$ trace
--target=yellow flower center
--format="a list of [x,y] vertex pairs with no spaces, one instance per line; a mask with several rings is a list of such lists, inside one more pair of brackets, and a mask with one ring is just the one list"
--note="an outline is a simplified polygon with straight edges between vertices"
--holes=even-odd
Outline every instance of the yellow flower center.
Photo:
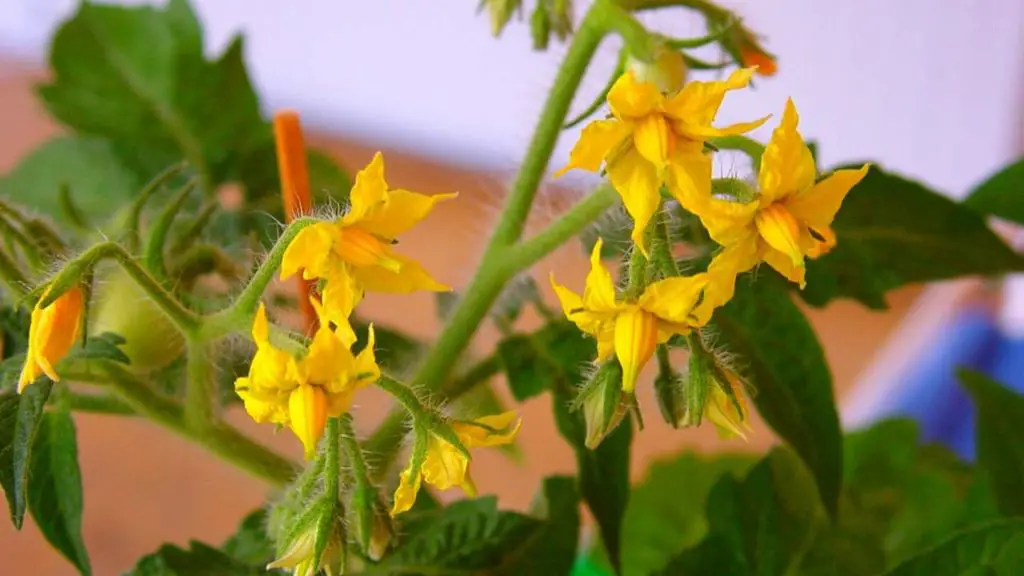
[[389,244],[384,241],[377,236],[358,227],[347,227],[342,230],[341,240],[334,248],[339,257],[350,265],[357,267],[364,267],[379,266],[396,273],[400,272],[402,266],[400,262],[392,257],[389,250]]
[[640,371],[653,355],[657,342],[657,331],[658,321],[654,315],[638,307],[631,306],[615,318],[614,339],[616,355],[623,370],[623,389],[627,392],[632,392],[635,387],[637,377]]
[[763,239],[773,248],[789,256],[796,267],[802,267],[803,261],[803,254],[799,248],[800,227],[793,215],[780,203],[775,203],[759,211],[755,220],[758,230]]

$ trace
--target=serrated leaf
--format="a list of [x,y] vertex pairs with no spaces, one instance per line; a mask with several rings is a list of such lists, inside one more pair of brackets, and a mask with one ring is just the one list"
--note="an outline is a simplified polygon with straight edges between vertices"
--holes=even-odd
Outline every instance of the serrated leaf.
[[964,200],[964,204],[984,214],[988,214],[1009,221],[1024,224],[1024,157],[1006,166],[973,190]]
[[500,569],[529,541],[544,527],[542,521],[517,513],[497,510],[495,497],[487,497],[474,500],[463,500],[416,519],[414,525],[405,525],[410,532],[400,546],[379,564],[363,574],[385,574],[417,572],[428,567],[432,574],[459,574]]
[[509,566],[502,568],[498,573],[509,576],[529,575],[534,576],[561,576],[569,574],[576,560],[576,554],[579,537],[580,521],[579,504],[580,496],[576,486],[575,478],[566,476],[552,476],[544,479],[538,498],[531,513],[536,518],[544,519],[544,525],[533,538],[530,546]]
[[701,545],[678,556],[661,572],[667,575],[746,574],[771,576],[789,574],[798,564],[800,556],[815,533],[825,520],[812,478],[795,455],[784,449],[775,449],[753,467],[741,481],[728,474],[721,476],[708,495],[707,512],[709,535]]
[[38,92],[47,109],[63,124],[83,134],[106,138],[117,143],[119,155],[139,173],[151,173],[185,157],[211,186],[227,181],[237,168],[239,155],[269,129],[261,117],[258,103],[243,63],[241,40],[236,37],[217,61],[204,60],[200,25],[185,0],[171,0],[165,7],[139,6],[128,7],[82,3],[76,13],[61,25],[53,40],[49,61],[54,81],[39,87]]
[[275,555],[275,544],[269,538],[266,532],[267,520],[267,515],[265,510],[261,508],[251,513],[243,519],[237,531],[221,547],[222,551],[236,560],[249,565],[263,566],[272,561]]
[[853,298],[872,308],[886,308],[884,297],[889,290],[911,283],[934,281],[974,275],[993,276],[1024,269],[1024,260],[1009,247],[987,226],[983,217],[973,210],[915,182],[872,166],[865,178],[848,194],[833,224],[837,239],[837,246],[825,256],[807,262],[806,288],[798,293],[807,303],[820,307],[837,298]]
[[215,548],[197,541],[191,541],[187,550],[167,543],[154,553],[141,558],[138,563],[126,576],[257,576],[269,574],[283,574],[279,571],[267,571],[263,565],[254,566],[239,561]]
[[31,482],[28,487],[28,499],[29,509],[36,524],[51,545],[73,564],[82,575],[92,574],[89,559],[82,536],[82,516],[83,502],[81,472],[79,468],[76,435],[74,423],[69,412],[61,410],[44,413],[32,451],[30,472]]
[[716,312],[713,320],[724,348],[737,355],[747,367],[746,375],[754,390],[751,399],[766,423],[800,455],[816,479],[825,508],[834,516],[837,509],[842,478],[843,450],[840,425],[832,389],[832,377],[816,335],[804,315],[791,300],[788,289],[777,275],[762,273],[756,282],[739,280],[733,300]]
[[1024,562],[1024,520],[1016,519],[991,523],[966,530],[952,537],[932,549],[906,561],[889,572],[887,576],[957,576],[970,574],[1000,576],[1014,576],[1019,574]]
[[86,220],[99,223],[107,220],[131,199],[141,185],[141,179],[119,157],[113,145],[101,138],[81,136],[60,136],[50,140],[34,150],[17,165],[7,176],[0,180],[0,196],[49,216],[68,225],[61,204],[61,189],[65,186]]
[[1024,398],[1005,387],[979,373],[964,370],[959,372],[959,378],[972,397],[977,411],[977,433],[976,440],[978,465],[987,471],[1000,511],[1007,516],[1024,516],[1024,444],[1020,440],[1019,429],[1024,417]]
[[649,467],[644,478],[632,491],[624,518],[622,536],[622,575],[627,576],[646,576],[665,566],[672,558],[700,542],[708,531],[708,521],[705,515],[707,496],[715,482],[725,474],[740,476],[747,472],[756,462],[754,456],[725,454],[708,457],[689,452],[678,456],[657,460]]
[[26,388],[22,394],[10,392],[0,395],[0,485],[4,489],[10,512],[10,516],[15,527],[20,530],[27,507],[29,472],[33,447],[42,419],[43,410],[53,384],[48,378],[41,378]]

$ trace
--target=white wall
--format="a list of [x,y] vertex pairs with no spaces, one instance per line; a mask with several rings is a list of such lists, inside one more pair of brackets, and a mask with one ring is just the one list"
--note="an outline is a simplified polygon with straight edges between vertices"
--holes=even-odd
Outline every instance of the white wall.
[[[728,122],[780,111],[787,95],[792,95],[801,111],[806,135],[819,140],[824,164],[870,158],[960,195],[971,184],[1015,154],[1018,136],[1024,3],[1013,0],[752,0],[727,2],[747,17],[749,25],[768,36],[768,47],[780,56],[780,73],[773,79],[760,81],[756,92],[728,99],[720,119]],[[219,50],[233,32],[244,30],[249,39],[247,55],[257,84],[268,107],[297,106],[310,122],[369,141],[409,149],[446,160],[511,172],[522,154],[564,47],[558,46],[545,55],[531,52],[527,25],[513,23],[500,40],[491,39],[486,17],[475,15],[476,0],[195,0],[213,47]],[[52,26],[75,7],[75,0],[0,0],[0,48],[41,61]],[[608,43],[588,76],[578,108],[602,86],[614,62],[616,46]],[[680,34],[700,35],[699,22],[678,9],[645,20],[658,28]],[[564,134],[555,161],[564,162],[576,133]],[[579,14],[587,3],[577,0]],[[767,138],[770,127],[757,134]]]

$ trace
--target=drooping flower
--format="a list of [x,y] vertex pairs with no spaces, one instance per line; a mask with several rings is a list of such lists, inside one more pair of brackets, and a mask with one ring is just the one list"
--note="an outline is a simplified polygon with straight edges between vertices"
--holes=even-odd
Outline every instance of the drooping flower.
[[243,401],[247,413],[258,423],[273,423],[289,427],[304,446],[306,457],[311,457],[322,434],[328,417],[336,417],[349,410],[355,392],[378,378],[380,374],[374,355],[374,333],[371,325],[366,347],[356,356],[349,350],[355,340],[344,337],[352,330],[332,331],[320,305],[315,305],[320,318],[320,325],[305,355],[296,357],[274,346],[270,341],[269,325],[264,308],[261,303],[253,325],[252,334],[258,348],[251,364],[249,376],[236,379],[235,390]]
[[[70,350],[79,336],[82,320],[84,294],[80,286],[73,286],[47,307],[40,307],[38,301],[32,312],[26,359],[18,383],[19,393],[43,374],[56,382],[60,379],[54,367]],[[46,298],[47,290],[39,302]]]
[[447,291],[451,289],[430,276],[419,263],[394,251],[392,247],[398,237],[427,216],[438,202],[454,198],[457,194],[424,195],[400,189],[390,190],[384,178],[384,160],[378,152],[369,165],[357,174],[350,196],[350,207],[342,217],[333,222],[320,222],[302,229],[285,251],[281,271],[282,280],[300,271],[306,279],[324,279],[323,301],[327,319],[340,325],[347,318],[366,290],[393,293],[407,293],[420,290]]
[[[469,496],[474,497],[477,492],[469,470],[470,461],[463,452],[436,433],[431,433],[427,442],[426,456],[418,470],[407,468],[401,473],[399,485],[395,492],[391,515],[395,516],[410,509],[415,502],[422,480],[441,490],[445,490],[458,486]],[[468,450],[477,447],[492,447],[512,443],[522,424],[513,410],[501,414],[483,417],[470,422],[454,422],[450,424],[462,446]]]
[[709,265],[710,286],[702,306],[717,306],[732,297],[736,275],[750,269],[763,260],[791,281],[803,287],[805,283],[805,257],[814,258],[828,251],[836,241],[831,225],[846,195],[867,173],[869,166],[865,165],[858,169],[842,169],[815,183],[816,167],[810,150],[797,130],[798,114],[792,100],[788,100],[780,126],[776,128],[763,154],[758,179],[758,191],[753,201],[745,202],[699,194],[686,194],[679,198],[682,205],[699,217],[712,238],[724,248]]
[[724,82],[689,82],[677,93],[665,95],[654,84],[638,81],[633,72],[627,72],[614,83],[607,97],[613,117],[593,122],[586,127],[570,155],[570,161],[556,176],[574,168],[596,172],[604,165],[613,186],[621,196],[625,207],[634,220],[633,241],[646,254],[643,236],[648,222],[660,204],[660,187],[666,183],[672,195],[707,192],[710,182],[710,158],[704,154],[704,143],[709,138],[746,132],[760,126],[767,118],[715,129],[712,124],[726,92],[747,86],[753,73],[753,68],[737,70]]
[[667,278],[650,284],[635,301],[618,301],[611,275],[600,261],[601,240],[595,244],[591,257],[591,267],[582,296],[556,283],[552,274],[551,283],[559,298],[565,315],[584,332],[596,337],[599,362],[615,354],[623,370],[622,387],[627,392],[633,392],[640,371],[652,357],[657,344],[666,342],[674,334],[685,334],[700,324],[692,312],[707,282],[706,274]]

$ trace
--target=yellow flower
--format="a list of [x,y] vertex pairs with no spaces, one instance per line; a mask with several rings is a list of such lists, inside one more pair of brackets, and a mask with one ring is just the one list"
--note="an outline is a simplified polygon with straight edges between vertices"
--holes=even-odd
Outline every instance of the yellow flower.
[[705,274],[664,279],[649,285],[635,302],[618,302],[610,273],[600,262],[601,243],[600,238],[591,253],[591,267],[582,296],[556,283],[552,273],[551,283],[559,298],[566,317],[574,322],[581,330],[597,338],[598,360],[606,360],[614,351],[623,369],[623,390],[633,392],[639,372],[652,357],[657,344],[666,342],[672,335],[688,333],[691,328],[700,324],[692,313],[707,280]]
[[634,73],[628,72],[617,80],[607,96],[613,118],[593,122],[584,129],[570,156],[570,162],[556,176],[574,168],[595,172],[604,164],[612,184],[622,197],[625,207],[634,220],[633,241],[646,254],[643,235],[648,222],[660,204],[660,186],[666,183],[673,195],[707,193],[710,185],[711,160],[703,151],[705,141],[712,137],[746,132],[760,126],[766,119],[719,128],[711,125],[727,91],[745,87],[749,82],[754,69],[736,70],[725,82],[689,82],[680,91],[670,95],[662,94],[654,84],[637,81]]
[[797,130],[798,115],[792,100],[788,100],[781,124],[775,130],[763,154],[758,180],[759,191],[755,201],[745,203],[701,194],[685,195],[679,199],[684,207],[699,216],[712,238],[724,248],[714,259],[708,268],[709,288],[702,306],[714,307],[732,297],[736,275],[750,269],[763,260],[791,281],[805,286],[805,257],[814,258],[829,250],[836,242],[831,224],[846,195],[868,172],[868,164],[856,169],[838,170],[815,184],[816,168],[810,151]]
[[[716,379],[712,386],[704,407],[704,417],[716,427],[720,437],[724,439],[738,437],[746,439],[746,432],[750,431],[748,420],[748,413],[740,381],[734,373],[724,368],[724,374],[728,381],[723,383]],[[728,392],[723,387],[729,387]]]
[[258,423],[271,423],[288,426],[303,444],[307,458],[311,457],[322,434],[328,417],[336,417],[349,410],[355,391],[376,380],[380,373],[374,357],[374,333],[371,325],[366,347],[355,357],[349,350],[354,341],[343,336],[352,330],[331,331],[319,305],[313,302],[320,317],[320,325],[306,354],[299,359],[270,344],[268,323],[265,310],[261,303],[253,325],[252,334],[257,346],[248,377],[236,379],[235,390],[243,401],[247,413]]
[[454,198],[457,194],[424,195],[400,189],[390,190],[384,178],[384,160],[378,152],[369,165],[357,174],[350,196],[350,208],[338,221],[316,223],[300,231],[285,252],[281,270],[281,279],[286,279],[301,270],[305,279],[324,279],[323,303],[329,320],[341,325],[361,298],[364,290],[394,293],[407,293],[419,290],[446,291],[451,289],[436,281],[417,262],[395,252],[392,247],[398,236],[410,229],[429,214],[438,202]]
[[[469,472],[469,459],[458,448],[435,433],[431,433],[428,439],[426,456],[418,470],[412,469],[413,463],[401,473],[399,485],[395,493],[391,515],[395,516],[410,509],[415,502],[422,480],[443,491],[458,485],[468,496],[476,496],[476,488]],[[512,425],[517,413],[510,411],[497,415],[483,417],[471,422],[452,422],[451,427],[466,450],[478,447],[491,447],[512,443],[520,428],[521,420]]]
[[[47,307],[41,308],[38,302],[32,311],[26,360],[19,379],[18,388],[19,393],[43,374],[55,382],[60,380],[53,366],[66,355],[77,340],[81,328],[84,294],[80,287],[76,286],[68,290]],[[46,298],[48,289],[39,302]]]

